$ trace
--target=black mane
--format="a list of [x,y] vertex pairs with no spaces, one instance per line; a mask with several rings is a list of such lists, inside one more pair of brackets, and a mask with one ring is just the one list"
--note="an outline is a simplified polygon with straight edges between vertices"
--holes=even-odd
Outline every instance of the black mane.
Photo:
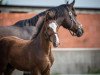
[[55,14],[54,17],[56,18],[60,17],[64,15],[64,10],[66,10],[66,4],[62,4],[64,5],[59,5],[61,6],[51,8],[45,11],[40,13],[41,14],[38,14],[35,16],[29,19],[21,20],[15,23],[14,25],[19,27],[28,26],[26,25],[31,26],[35,26],[40,16],[44,16],[46,12],[46,11],[50,11],[54,13]]
[[26,25],[31,26],[35,26],[37,22],[39,17],[45,15],[45,12],[43,12],[29,19],[21,20],[15,23],[14,25],[19,27],[28,26]]
[[54,13],[56,18],[64,16],[64,12],[66,9],[67,5],[65,4],[61,5],[60,6],[49,9],[46,11],[50,11]]

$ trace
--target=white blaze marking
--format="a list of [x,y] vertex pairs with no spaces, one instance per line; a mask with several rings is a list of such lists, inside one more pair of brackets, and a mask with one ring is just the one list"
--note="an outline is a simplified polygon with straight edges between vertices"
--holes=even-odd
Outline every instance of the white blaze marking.
[[56,28],[57,30],[57,26],[56,23],[53,22],[49,24],[49,27],[53,29],[52,30],[56,33],[57,32]]
[[[57,33],[57,23],[53,22],[49,24],[49,27],[55,32],[53,33]],[[56,38],[56,44],[59,44],[59,41],[58,34],[54,34]]]
[[56,38],[56,44],[57,44],[61,43],[59,41],[58,35],[56,34],[55,34]]

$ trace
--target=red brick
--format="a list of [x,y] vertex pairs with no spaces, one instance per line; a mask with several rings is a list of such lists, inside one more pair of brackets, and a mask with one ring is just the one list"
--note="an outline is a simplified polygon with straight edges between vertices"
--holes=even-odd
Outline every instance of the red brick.
[[[59,32],[60,42],[60,46],[58,47],[65,48],[100,48],[100,14],[78,14],[77,20],[78,18],[79,22],[83,24],[84,30],[85,32],[83,36],[78,38],[79,37],[75,37],[71,36],[71,35],[68,30],[67,30],[62,27],[60,27]],[[16,22],[23,19],[30,18],[33,16],[34,16],[34,14],[28,13],[29,14],[24,13],[18,14],[20,13],[12,13],[14,14],[10,13],[9,14],[7,13],[4,13],[0,14],[0,25],[9,26],[7,25],[12,25]]]

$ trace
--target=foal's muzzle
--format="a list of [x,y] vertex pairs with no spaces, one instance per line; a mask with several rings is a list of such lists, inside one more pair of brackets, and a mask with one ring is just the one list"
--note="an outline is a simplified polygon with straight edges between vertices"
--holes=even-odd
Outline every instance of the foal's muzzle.
[[53,45],[55,48],[59,46],[60,42],[59,41],[58,34],[57,34],[53,35],[53,37],[51,39],[53,43]]
[[78,28],[80,29],[77,29],[76,34],[77,37],[81,37],[83,35],[84,31],[82,28]]
[[55,43],[54,41],[53,45],[55,48],[59,46],[61,44],[59,43]]

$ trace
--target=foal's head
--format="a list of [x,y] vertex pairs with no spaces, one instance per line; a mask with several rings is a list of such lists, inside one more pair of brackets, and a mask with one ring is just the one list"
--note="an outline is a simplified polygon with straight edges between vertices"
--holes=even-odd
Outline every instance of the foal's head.
[[57,21],[52,20],[54,21],[49,21],[47,26],[46,24],[46,26],[45,34],[46,40],[47,40],[51,42],[52,42],[54,47],[58,47],[59,43],[60,43],[59,40],[58,33],[57,32],[59,27],[56,22]]

